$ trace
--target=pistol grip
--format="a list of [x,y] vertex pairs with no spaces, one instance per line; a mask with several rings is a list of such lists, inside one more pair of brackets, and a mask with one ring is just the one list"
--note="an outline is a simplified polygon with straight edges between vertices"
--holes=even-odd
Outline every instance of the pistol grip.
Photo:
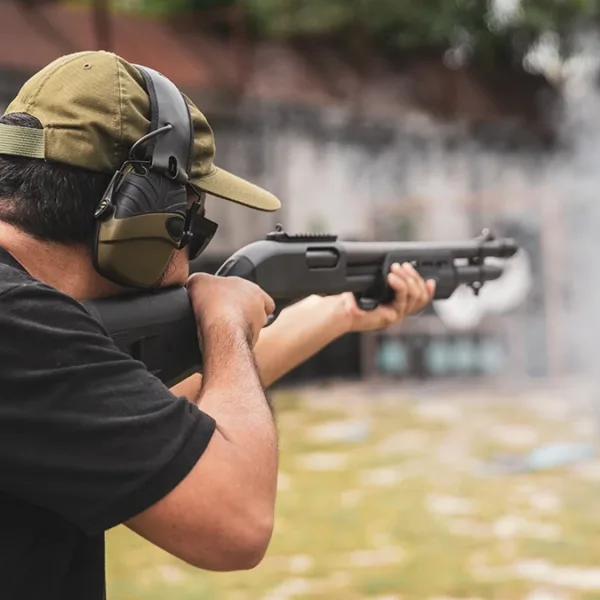
[[394,256],[387,254],[384,259],[381,266],[381,272],[380,276],[369,289],[362,293],[355,293],[354,295],[358,306],[361,310],[370,311],[375,310],[378,306],[388,304],[393,301],[395,296],[394,292],[387,283],[387,277],[391,270],[391,266],[396,260]]
[[379,300],[372,298],[368,297],[364,297],[359,293],[354,293],[355,300],[360,310],[366,311],[370,311],[374,310],[381,304]]

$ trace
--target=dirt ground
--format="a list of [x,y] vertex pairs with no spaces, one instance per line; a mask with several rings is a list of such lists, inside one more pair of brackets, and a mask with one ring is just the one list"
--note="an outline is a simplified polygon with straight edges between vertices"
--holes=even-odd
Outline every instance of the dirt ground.
[[[595,456],[600,398],[593,386],[577,381],[559,382],[432,385],[378,384],[336,384],[275,392],[274,398],[277,408],[282,451],[276,529],[268,555],[258,569],[242,573],[218,574],[195,571],[120,527],[109,532],[107,554],[109,600],[286,600],[299,599],[366,600],[446,600],[455,599],[600,600],[600,456]],[[491,459],[504,455],[521,458],[547,444],[574,443],[581,445],[549,449],[516,473],[497,473],[485,468]]]

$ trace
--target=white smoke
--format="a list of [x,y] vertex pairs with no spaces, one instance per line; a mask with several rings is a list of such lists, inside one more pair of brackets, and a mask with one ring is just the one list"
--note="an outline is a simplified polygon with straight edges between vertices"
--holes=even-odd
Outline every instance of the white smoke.
[[445,325],[452,330],[471,330],[479,326],[486,316],[507,314],[517,309],[525,302],[533,284],[532,277],[532,269],[529,257],[525,251],[521,250],[512,258],[507,260],[495,259],[490,259],[485,262],[490,265],[497,265],[505,271],[500,279],[486,283],[477,297],[469,287],[460,286],[448,300],[434,302],[433,306],[436,313]]
[[563,231],[557,231],[556,236],[567,240],[564,264],[554,266],[564,277],[567,300],[565,308],[563,335],[568,344],[565,350],[570,361],[576,369],[596,379],[600,376],[600,353],[597,346],[600,332],[600,90],[598,86],[600,67],[600,35],[589,31],[576,37],[576,51],[573,57],[564,63],[561,74],[563,97],[563,109],[561,114],[560,133],[567,150],[556,164],[556,172],[561,173]]

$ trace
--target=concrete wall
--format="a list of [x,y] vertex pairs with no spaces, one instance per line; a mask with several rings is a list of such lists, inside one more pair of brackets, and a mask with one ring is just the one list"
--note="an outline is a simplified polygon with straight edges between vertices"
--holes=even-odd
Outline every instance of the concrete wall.
[[540,140],[519,128],[499,125],[476,129],[459,125],[444,125],[425,120],[370,121],[360,120],[345,112],[297,110],[267,105],[251,108],[231,119],[211,118],[217,141],[217,164],[270,189],[281,197],[283,208],[275,215],[264,215],[215,199],[210,204],[210,213],[222,225],[211,250],[217,252],[230,251],[261,236],[279,220],[291,232],[328,230],[346,238],[367,238],[396,236],[406,231],[406,217],[414,220],[413,236],[424,239],[439,239],[473,234],[475,228],[488,224],[485,219],[501,216],[524,216],[538,209],[532,198],[548,173],[540,174],[548,150]]

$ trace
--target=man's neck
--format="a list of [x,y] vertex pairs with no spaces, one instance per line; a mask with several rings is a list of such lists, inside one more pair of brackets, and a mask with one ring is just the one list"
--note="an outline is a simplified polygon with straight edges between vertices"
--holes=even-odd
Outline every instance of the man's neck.
[[27,271],[33,277],[80,301],[95,298],[114,295],[122,293],[123,289],[99,275],[94,269],[89,249],[39,241],[8,224],[0,221],[0,246],[12,255]]

